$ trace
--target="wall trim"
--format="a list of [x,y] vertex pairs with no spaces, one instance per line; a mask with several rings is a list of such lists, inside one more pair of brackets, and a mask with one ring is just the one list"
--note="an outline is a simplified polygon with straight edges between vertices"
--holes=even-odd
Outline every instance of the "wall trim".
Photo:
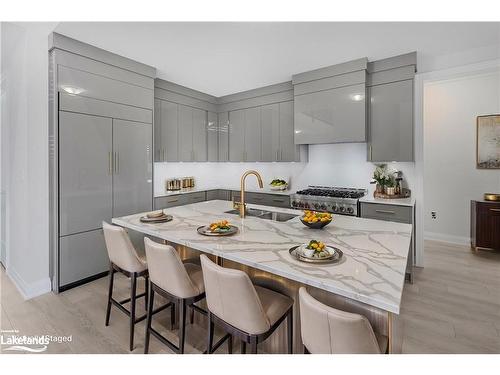
[[469,237],[465,237],[446,234],[426,231],[424,232],[425,240],[432,240],[449,243],[470,246],[470,239]]
[[52,290],[51,285],[51,281],[49,277],[42,279],[32,283],[27,283],[11,266],[5,271],[18,290],[24,299],[27,300],[47,293]]

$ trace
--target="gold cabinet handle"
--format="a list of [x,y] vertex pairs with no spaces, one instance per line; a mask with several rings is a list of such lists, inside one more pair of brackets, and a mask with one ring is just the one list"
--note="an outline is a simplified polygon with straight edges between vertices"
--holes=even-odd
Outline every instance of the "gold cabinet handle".
[[395,214],[395,212],[394,211],[386,210],[375,210],[376,212],[386,214]]

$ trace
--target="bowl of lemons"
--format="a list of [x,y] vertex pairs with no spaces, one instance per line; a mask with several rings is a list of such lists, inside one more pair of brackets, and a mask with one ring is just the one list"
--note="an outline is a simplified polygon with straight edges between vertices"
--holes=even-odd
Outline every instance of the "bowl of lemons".
[[331,223],[332,219],[332,215],[330,213],[305,210],[303,216],[299,218],[303,224],[310,228],[316,229],[320,229]]

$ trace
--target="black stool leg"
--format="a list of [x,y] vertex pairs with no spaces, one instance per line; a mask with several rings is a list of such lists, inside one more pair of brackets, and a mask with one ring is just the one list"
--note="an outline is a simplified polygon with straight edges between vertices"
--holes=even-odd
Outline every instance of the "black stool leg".
[[105,326],[109,326],[109,322],[111,309],[112,302],[111,302],[113,290],[114,279],[114,275],[115,271],[113,267],[112,263],[110,263],[109,279],[109,283],[108,300],[106,314],[105,322]]
[[171,311],[170,322],[171,326],[170,329],[173,330],[175,326],[176,318],[176,305],[174,301],[171,301],[172,305],[171,306]]
[[246,354],[246,343],[245,341],[241,341],[241,354]]
[[193,306],[191,306],[190,309],[190,323],[191,325],[194,324],[194,311],[195,313]]
[[129,346],[131,352],[133,349],[134,334],[135,318],[136,297],[137,277],[136,273],[134,272],[131,277],[131,298],[130,319],[130,335]]
[[180,318],[179,327],[179,349],[180,355],[184,353],[185,336],[186,324],[186,308],[187,310],[186,301],[183,299],[179,301],[179,314]]
[[232,334],[231,336],[230,334],[227,340],[228,348],[228,354],[232,354],[233,340]]
[[148,276],[144,276],[145,286],[145,290],[144,305],[146,310],[148,309],[148,305],[149,291],[149,278]]
[[150,289],[149,304],[147,312],[147,320],[145,334],[144,354],[148,354],[149,349],[150,333],[152,318],[153,307],[154,301],[154,292],[152,288]]
[[287,315],[287,338],[288,350],[288,354],[292,354],[293,348],[293,308],[290,308],[290,309]]
[[253,354],[257,354],[257,338],[255,336],[251,336],[253,337],[250,337],[250,353]]
[[211,313],[209,311],[207,316],[208,320],[208,335],[207,350],[207,354],[211,354],[212,352],[213,343],[214,329],[214,324],[211,317]]

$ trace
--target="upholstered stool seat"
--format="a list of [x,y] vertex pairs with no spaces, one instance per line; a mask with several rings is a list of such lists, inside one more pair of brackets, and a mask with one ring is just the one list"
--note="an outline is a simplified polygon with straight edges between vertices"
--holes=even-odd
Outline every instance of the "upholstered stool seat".
[[208,352],[211,353],[214,328],[215,323],[220,326],[228,333],[240,339],[242,343],[242,352],[245,352],[246,344],[250,344],[252,353],[257,353],[257,344],[270,336],[283,321],[287,318],[288,342],[287,348],[288,353],[292,353],[293,319],[293,300],[282,294],[266,288],[253,285],[248,275],[244,271],[224,268],[214,263],[205,255],[200,256],[205,284],[209,323],[208,332]]
[[387,337],[379,334],[375,334],[370,323],[366,317],[362,315],[342,311],[326,305],[320,302],[311,296],[303,286],[299,290],[300,315],[302,339],[305,353],[324,354],[375,354],[386,353],[388,344]]
[[[186,311],[188,307],[201,313],[206,316],[207,312],[194,304],[205,297],[205,289],[203,277],[202,268],[197,264],[189,262],[183,263],[178,253],[172,246],[164,244],[156,243],[148,238],[144,238],[146,253],[149,264],[150,292],[148,314],[146,327],[145,346],[144,352],[148,354],[150,337],[151,334],[175,352],[180,354],[184,353],[186,326]],[[152,308],[154,303],[155,292],[171,302],[171,323],[173,326],[175,313],[175,306],[179,306],[179,314],[180,318],[179,327],[179,342],[178,346],[171,342],[157,331],[151,325],[154,312]],[[229,337],[226,337],[218,343],[222,344],[223,340],[229,338],[229,345],[232,345]]]

